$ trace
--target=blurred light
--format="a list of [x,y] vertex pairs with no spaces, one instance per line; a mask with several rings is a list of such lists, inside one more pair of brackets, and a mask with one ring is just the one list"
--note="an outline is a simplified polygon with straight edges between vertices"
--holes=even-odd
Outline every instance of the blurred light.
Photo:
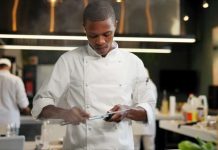
[[[180,43],[195,43],[196,41],[196,39],[192,37],[188,38],[178,37],[114,37],[114,40],[117,41],[121,41],[138,42],[163,42]],[[21,39],[39,39],[56,40],[77,40],[82,41],[87,40],[87,37],[85,36],[70,36],[52,35],[31,35],[13,34],[0,34],[0,38],[4,38]]]
[[61,3],[64,1],[62,0],[45,0],[46,2],[51,3],[57,5],[55,4]]
[[170,38],[172,37],[167,38],[163,37],[114,37],[115,41],[123,41],[138,42],[165,42],[180,43],[195,43],[196,39],[194,38],[178,38],[174,37]]
[[124,0],[116,0],[117,3],[120,3]]
[[[60,51],[67,51],[74,50],[79,47],[75,47],[59,46],[34,46],[18,45],[0,45],[0,49],[19,50],[43,50]],[[158,49],[142,48],[118,48],[125,51],[140,53],[165,53],[165,54],[167,53],[171,53],[171,49],[165,48],[167,49]]]
[[52,3],[56,3],[58,1],[56,0],[48,0],[48,2]]
[[189,16],[187,15],[186,14],[183,18],[184,21],[188,21],[189,20]]
[[204,8],[208,8],[209,6],[209,5],[206,0],[204,0],[202,6]]
[[168,54],[166,53],[171,53],[171,49],[164,49],[166,48],[162,49],[158,49],[146,48],[120,48],[118,49],[125,50],[130,52],[141,53],[163,53]]
[[0,49],[9,49],[13,50],[11,49],[24,50],[49,50],[58,51],[56,50],[63,51],[67,51],[76,49],[78,47],[74,47],[58,46],[35,46],[27,45],[29,46],[25,45],[0,45]]

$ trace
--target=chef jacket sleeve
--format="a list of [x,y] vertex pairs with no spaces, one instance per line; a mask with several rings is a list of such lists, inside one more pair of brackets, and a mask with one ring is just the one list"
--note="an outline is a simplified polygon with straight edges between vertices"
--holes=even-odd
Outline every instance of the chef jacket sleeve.
[[150,80],[147,69],[144,66],[141,60],[138,64],[137,67],[137,77],[136,82],[133,93],[133,98],[134,104],[136,107],[139,106],[145,109],[147,113],[147,123],[152,125],[155,120],[155,111],[157,96],[156,88],[152,81]]
[[44,82],[42,86],[36,95],[33,100],[33,108],[31,112],[34,118],[37,118],[38,116],[41,112],[44,107],[48,105],[56,105],[60,99],[60,98],[62,95],[68,88],[70,81],[70,72],[67,63],[64,58],[60,57],[56,63],[49,79],[45,82]]
[[18,106],[22,109],[22,108],[26,108],[29,104],[29,103],[26,93],[23,81],[19,78],[18,78],[15,87],[16,85],[16,98]]

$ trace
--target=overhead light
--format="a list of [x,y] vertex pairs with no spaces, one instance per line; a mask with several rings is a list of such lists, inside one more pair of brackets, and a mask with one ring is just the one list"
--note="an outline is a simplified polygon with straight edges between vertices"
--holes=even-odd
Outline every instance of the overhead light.
[[32,35],[16,34],[0,34],[0,38],[4,38],[17,39],[40,39],[55,40],[87,40],[87,37],[85,36],[67,36],[51,35]]
[[[117,41],[123,41],[140,42],[163,42],[180,43],[195,43],[196,41],[196,39],[194,38],[188,38],[170,37],[135,37],[114,37],[114,40]],[[56,40],[87,40],[87,37],[85,36],[71,36],[53,35],[33,35],[15,34],[0,34],[0,38],[4,38],[21,39],[39,39]]]
[[168,37],[170,38],[160,37],[114,37],[115,41],[130,41],[134,42],[132,41],[137,42],[164,42],[179,43],[192,43],[196,42],[195,38],[178,38],[174,37],[172,38]]
[[[0,45],[0,49],[18,50],[44,50],[61,51],[67,51],[74,50],[79,47],[74,47],[58,46],[34,46],[18,45]],[[119,48],[119,49],[131,52],[142,53],[171,53],[171,49],[156,49],[140,48]]]
[[117,3],[120,3],[124,0],[116,0]]
[[0,49],[4,49],[17,50],[46,50],[61,51],[66,51],[73,50],[79,47],[72,47],[56,46],[35,46],[19,45],[0,45]]
[[130,52],[141,53],[167,53],[165,54],[170,53],[172,52],[171,49],[159,49],[145,48],[139,49],[141,48],[121,48],[119,49],[125,50]]
[[189,16],[187,15],[186,14],[183,18],[183,19],[185,22],[189,20]]
[[202,6],[204,8],[208,8],[209,7],[209,3],[205,0],[204,0]]
[[48,2],[55,3],[58,1],[56,0],[48,0]]
[[63,1],[61,0],[47,0],[47,2],[52,3],[61,3]]

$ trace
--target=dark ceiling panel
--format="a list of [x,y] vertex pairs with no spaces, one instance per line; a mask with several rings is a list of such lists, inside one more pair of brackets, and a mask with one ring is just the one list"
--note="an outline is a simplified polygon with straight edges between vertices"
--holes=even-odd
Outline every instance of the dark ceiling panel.
[[[147,35],[152,33],[148,29],[149,24],[151,25],[150,27],[153,35],[180,35],[180,0],[139,0],[133,3],[133,0],[127,0],[123,1],[124,7],[122,10],[121,3],[116,3],[115,0],[107,0],[112,3],[115,9],[118,21],[118,23],[122,22],[120,19],[121,10],[125,12],[124,18],[124,22],[123,31],[119,34],[136,34]],[[49,0],[0,0],[0,17],[1,21],[0,26],[0,33],[12,33],[12,11],[15,1],[18,1],[17,14],[17,31],[14,33],[35,34],[49,34],[50,18],[50,6]],[[82,15],[84,8],[83,0],[57,0],[55,8],[55,21],[54,34],[74,34],[83,33],[82,20]],[[120,28],[119,24],[118,24],[118,28]],[[145,10],[149,10],[149,12]]]

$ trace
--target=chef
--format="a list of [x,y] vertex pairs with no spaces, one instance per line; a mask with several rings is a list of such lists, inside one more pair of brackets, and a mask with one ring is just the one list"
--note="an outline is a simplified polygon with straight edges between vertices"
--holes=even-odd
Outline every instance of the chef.
[[[151,124],[154,119],[155,96],[153,96],[150,81],[148,75],[141,60],[135,55],[126,51],[120,50],[117,43],[113,39],[117,25],[117,23],[113,7],[108,2],[99,0],[88,4],[84,11],[83,18],[83,25],[88,41],[88,45],[65,53],[59,58],[49,79],[40,89],[34,99],[33,104],[32,115],[36,118],[40,118],[47,119],[51,118],[61,119],[68,123],[66,134],[64,141],[64,149],[69,150],[73,149],[108,150],[116,149],[123,150],[133,150],[134,146],[131,120],[140,121],[146,124]],[[108,112],[116,112],[110,118],[104,119],[90,119],[94,116],[104,114]]]
[[5,58],[0,58],[0,126],[3,128],[7,127],[16,130],[16,134],[18,134],[20,125],[20,110],[25,114],[30,114],[30,110],[28,106],[29,104],[25,90],[23,82],[20,78],[10,73],[11,63],[9,59]]

